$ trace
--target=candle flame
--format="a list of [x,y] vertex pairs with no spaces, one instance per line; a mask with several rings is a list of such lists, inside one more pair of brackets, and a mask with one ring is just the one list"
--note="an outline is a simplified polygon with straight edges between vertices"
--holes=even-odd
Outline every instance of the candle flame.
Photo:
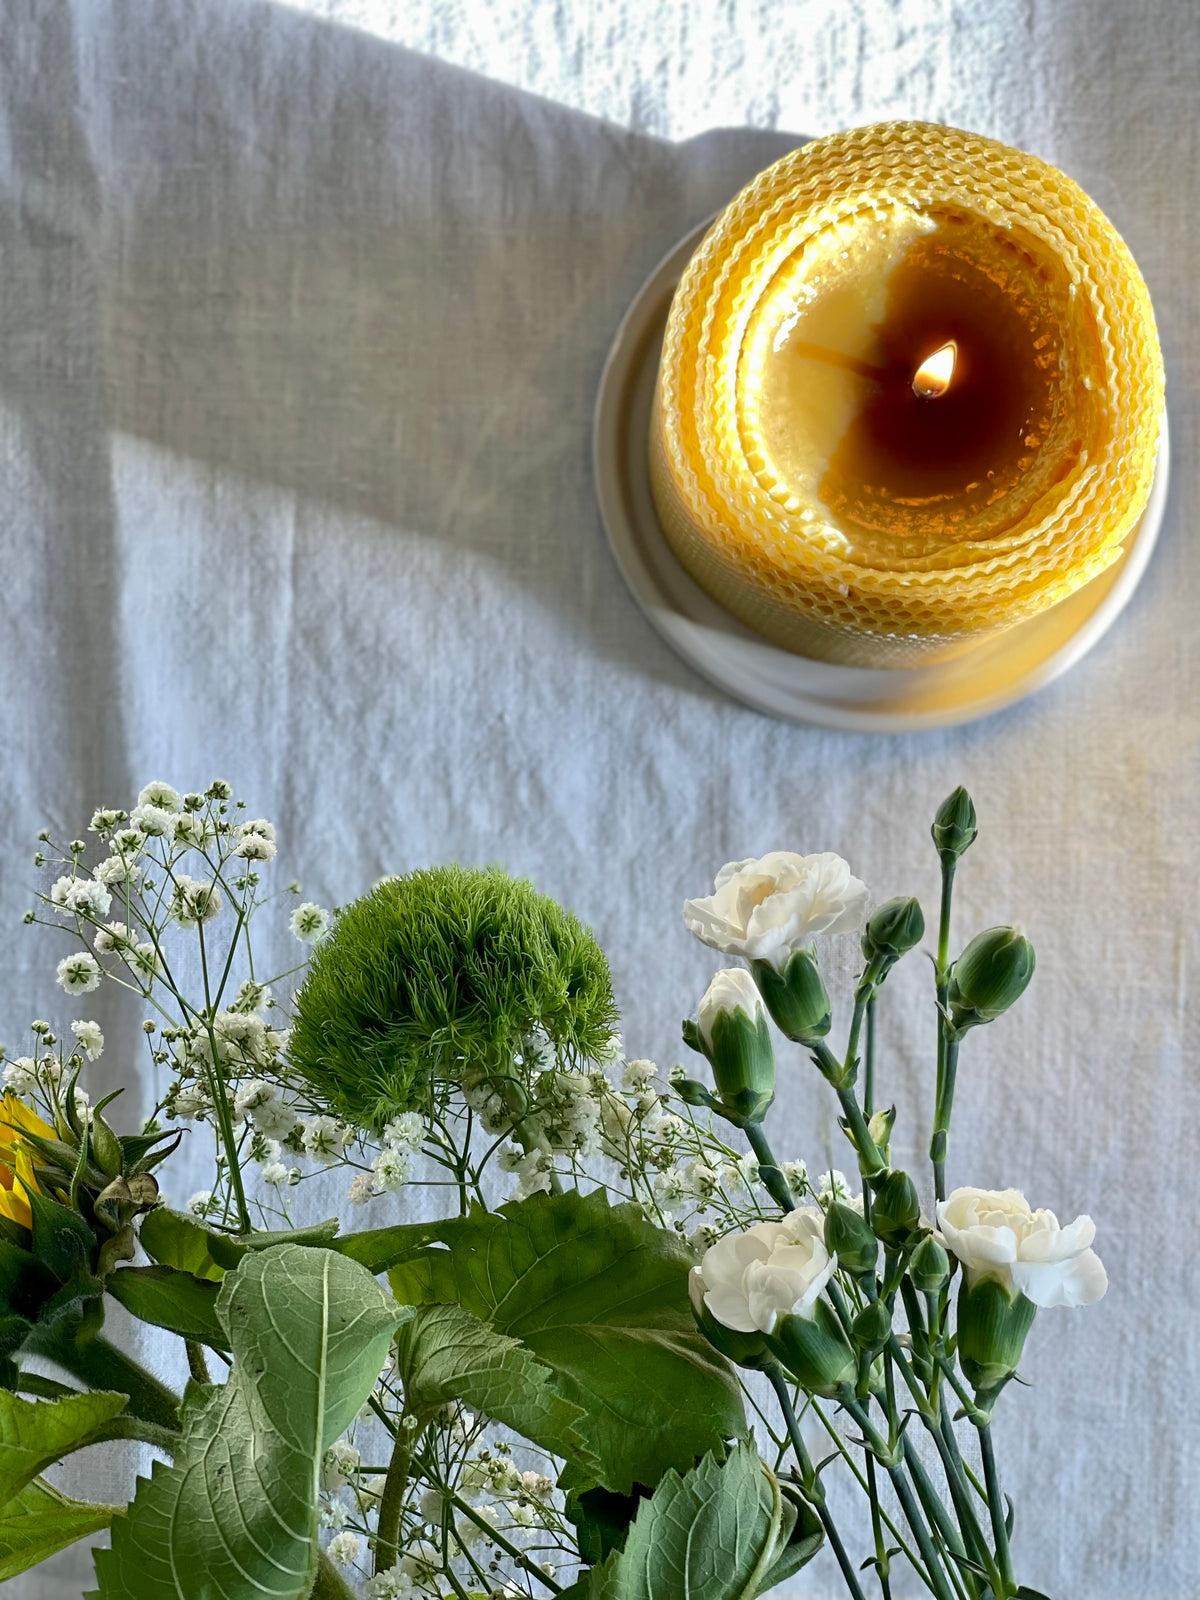
[[930,354],[918,368],[912,380],[912,388],[915,395],[923,399],[939,397],[947,391],[954,373],[957,357],[957,345],[952,339]]

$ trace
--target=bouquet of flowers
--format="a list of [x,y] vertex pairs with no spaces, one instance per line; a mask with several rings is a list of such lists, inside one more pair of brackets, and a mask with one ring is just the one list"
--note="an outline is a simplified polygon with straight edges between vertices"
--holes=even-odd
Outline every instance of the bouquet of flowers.
[[[937,1071],[929,1189],[889,1159],[895,1109],[880,1104],[875,1067],[879,1009],[891,970],[925,935],[920,905],[902,897],[868,912],[868,892],[838,856],[779,853],[722,867],[712,894],[686,903],[685,924],[704,943],[744,964],[718,972],[683,1031],[696,1072],[623,1055],[606,959],[588,930],[552,900],[496,869],[436,868],[386,880],[334,913],[297,899],[289,919],[304,959],[268,976],[254,955],[276,834],[217,781],[201,794],[150,783],[131,808],[95,811],[88,840],[40,841],[48,886],[27,918],[69,936],[57,982],[72,1000],[114,983],[139,1003],[156,1104],[130,1129],[116,1093],[91,1104],[86,1079],[105,1042],[94,1020],[34,1021],[28,1053],[5,1056],[0,1131],[0,1577],[7,1578],[75,1540],[109,1531],[94,1555],[98,1600],[399,1600],[403,1597],[748,1600],[782,1583],[827,1545],[852,1600],[925,1586],[938,1600],[1032,1600],[1018,1580],[990,1424],[1039,1308],[1090,1304],[1107,1286],[1087,1216],[1064,1227],[1017,1192],[945,1187],[959,1050],[1020,997],[1035,967],[1032,946],[1016,927],[985,930],[950,958],[951,887],[977,823],[965,790],[949,796],[932,825],[942,882],[934,971]],[[776,1090],[775,1034],[796,1045],[836,1098],[854,1180],[776,1156],[765,1128]],[[112,1440],[138,1440],[155,1459],[126,1506],[70,1500],[44,1474],[69,1453]],[[821,966],[822,941],[857,932],[863,954],[840,1044]],[[179,1353],[180,1392],[104,1331],[112,1301]],[[159,1186],[181,1141],[211,1156],[211,1183],[176,1206]],[[838,1525],[825,1486],[834,1465],[860,1502]],[[318,1219],[335,1183],[361,1228]]]

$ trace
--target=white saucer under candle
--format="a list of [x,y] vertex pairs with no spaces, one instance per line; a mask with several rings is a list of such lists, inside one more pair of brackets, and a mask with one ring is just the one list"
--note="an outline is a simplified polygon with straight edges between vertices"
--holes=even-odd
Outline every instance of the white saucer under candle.
[[648,450],[649,427],[660,353],[670,305],[683,270],[710,227],[711,218],[679,242],[650,274],[619,326],[605,366],[595,408],[593,447],[597,494],[609,542],[619,567],[641,609],[665,641],[703,677],[756,710],[806,723],[863,732],[911,732],[968,722],[1005,708],[1054,680],[1095,646],[1128,602],[1147,565],[1160,528],[1167,497],[1169,442],[1164,414],[1152,494],[1117,561],[1058,605],[948,661],[899,670],[847,666],[805,657],[768,642],[721,607],[685,572],[664,536],[650,493]]

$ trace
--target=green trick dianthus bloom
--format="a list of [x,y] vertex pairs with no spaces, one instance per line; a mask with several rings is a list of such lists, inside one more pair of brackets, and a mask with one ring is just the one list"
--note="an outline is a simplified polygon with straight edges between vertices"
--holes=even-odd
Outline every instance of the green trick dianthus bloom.
[[544,1036],[562,1062],[594,1058],[605,1049],[617,1017],[607,960],[590,931],[555,901],[497,868],[469,869],[451,864],[385,880],[341,913],[330,936],[317,949],[297,1000],[289,1053],[294,1069],[329,1106],[357,1126],[376,1128],[401,1112],[426,1105],[439,1086],[454,1085],[471,1069],[510,1075],[522,1040],[534,1032]]

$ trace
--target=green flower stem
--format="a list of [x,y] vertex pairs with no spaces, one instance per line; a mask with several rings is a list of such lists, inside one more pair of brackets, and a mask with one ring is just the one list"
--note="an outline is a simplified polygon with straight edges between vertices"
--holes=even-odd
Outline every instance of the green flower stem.
[[174,1433],[179,1431],[179,1399],[172,1391],[138,1363],[100,1335],[77,1344],[74,1335],[79,1323],[65,1319],[48,1330],[36,1329],[27,1344],[28,1351],[44,1356],[90,1388],[115,1391],[129,1396],[127,1415]]
[[914,1399],[919,1414],[940,1456],[964,1542],[987,1571],[993,1590],[1000,1581],[1000,1572],[984,1538],[972,1505],[970,1488],[955,1442],[948,1442],[929,1399],[911,1371],[893,1334],[888,1347],[888,1355],[901,1374]]
[[465,1516],[484,1532],[489,1542],[499,1547],[523,1569],[542,1583],[554,1594],[563,1593],[562,1586],[553,1579],[523,1551],[500,1534],[467,1502],[452,1492],[448,1492],[448,1499],[455,1509]]
[[408,1484],[414,1443],[419,1430],[405,1428],[408,1415],[406,1411],[395,1431],[393,1448],[379,1505],[375,1549],[374,1572],[378,1575],[388,1570],[400,1558],[399,1540],[402,1511]]
[[853,1600],[865,1600],[858,1576],[844,1546],[825,1499],[824,1489],[815,1473],[797,1421],[785,1379],[778,1368],[770,1368],[766,1374],[776,1394],[800,1471],[804,1495],[820,1520]]
[[210,983],[202,921],[198,925],[198,938],[206,1002],[205,1015],[205,1027],[211,1053],[211,1077],[210,1092],[214,1100],[221,1136],[225,1149],[237,1212],[239,1233],[249,1233],[252,1228],[241,1175],[239,1153],[228,1100],[212,1018],[213,1007],[210,996]]
[[760,1122],[747,1122],[743,1130],[760,1167],[760,1176],[771,1197],[787,1214],[796,1208],[796,1201],[773,1154]]
[[866,1466],[876,1570],[880,1586],[882,1600],[891,1600],[889,1562],[880,1513],[875,1456],[870,1452],[866,1453]]
[[[826,1417],[817,1401],[810,1397],[809,1404],[825,1429],[833,1445],[852,1473],[860,1489],[869,1496],[872,1492],[870,1484],[864,1477],[851,1453],[836,1430]],[[915,1570],[920,1571],[919,1557],[909,1546],[903,1534],[887,1512],[878,1506],[880,1517],[886,1531]],[[868,1457],[869,1462],[874,1458]]]
[[977,1424],[988,1494],[988,1501],[997,1558],[1004,1587],[1004,1596],[1012,1596],[1017,1592],[1004,1513],[1004,1503],[991,1435],[990,1423]]
[[935,1197],[938,1202],[945,1200],[945,1164],[949,1141],[949,1130],[953,1104],[960,1039],[946,1033],[946,1025],[943,1018],[941,1026],[945,1035],[941,1066],[940,1080],[930,1152],[934,1170]]
[[811,1048],[819,1068],[837,1093],[849,1130],[850,1139],[858,1154],[860,1170],[867,1175],[882,1170],[887,1165],[871,1136],[864,1116],[853,1091],[852,1060],[848,1059],[848,1065],[844,1068],[823,1041],[817,1041]]
[[862,1101],[864,1116],[869,1119],[874,1109],[874,1077],[875,1031],[877,995],[873,992],[868,1001],[865,1022],[864,1070]]
[[354,1600],[353,1592],[323,1551],[319,1556],[316,1576],[313,1588],[309,1592],[308,1600]]
[[[887,1465],[887,1470],[903,1512],[916,1540],[925,1569],[924,1578],[927,1585],[939,1600],[956,1600],[956,1596],[947,1581],[927,1526],[902,1466],[897,1463]],[[874,1428],[866,1412],[849,1389],[840,1396],[842,1405],[863,1431],[868,1448],[881,1456],[885,1464],[890,1453],[886,1444]]]
[[949,975],[949,943],[952,893],[958,857],[953,852],[941,853],[941,892],[938,942],[936,963],[937,1029],[937,1069],[934,1128],[931,1140],[931,1159],[934,1164],[935,1192],[937,1201],[944,1199],[944,1173],[945,1149],[948,1142],[949,1111],[947,1106],[945,1129],[938,1138],[946,1085],[946,1038],[945,1015],[947,1003]]
[[[965,1555],[965,1548],[958,1529],[937,1492],[916,1450],[904,1434],[902,1441],[905,1462],[926,1515],[951,1555]],[[964,1590],[957,1563],[952,1559],[946,1562],[946,1570],[952,1584],[962,1598]]]

